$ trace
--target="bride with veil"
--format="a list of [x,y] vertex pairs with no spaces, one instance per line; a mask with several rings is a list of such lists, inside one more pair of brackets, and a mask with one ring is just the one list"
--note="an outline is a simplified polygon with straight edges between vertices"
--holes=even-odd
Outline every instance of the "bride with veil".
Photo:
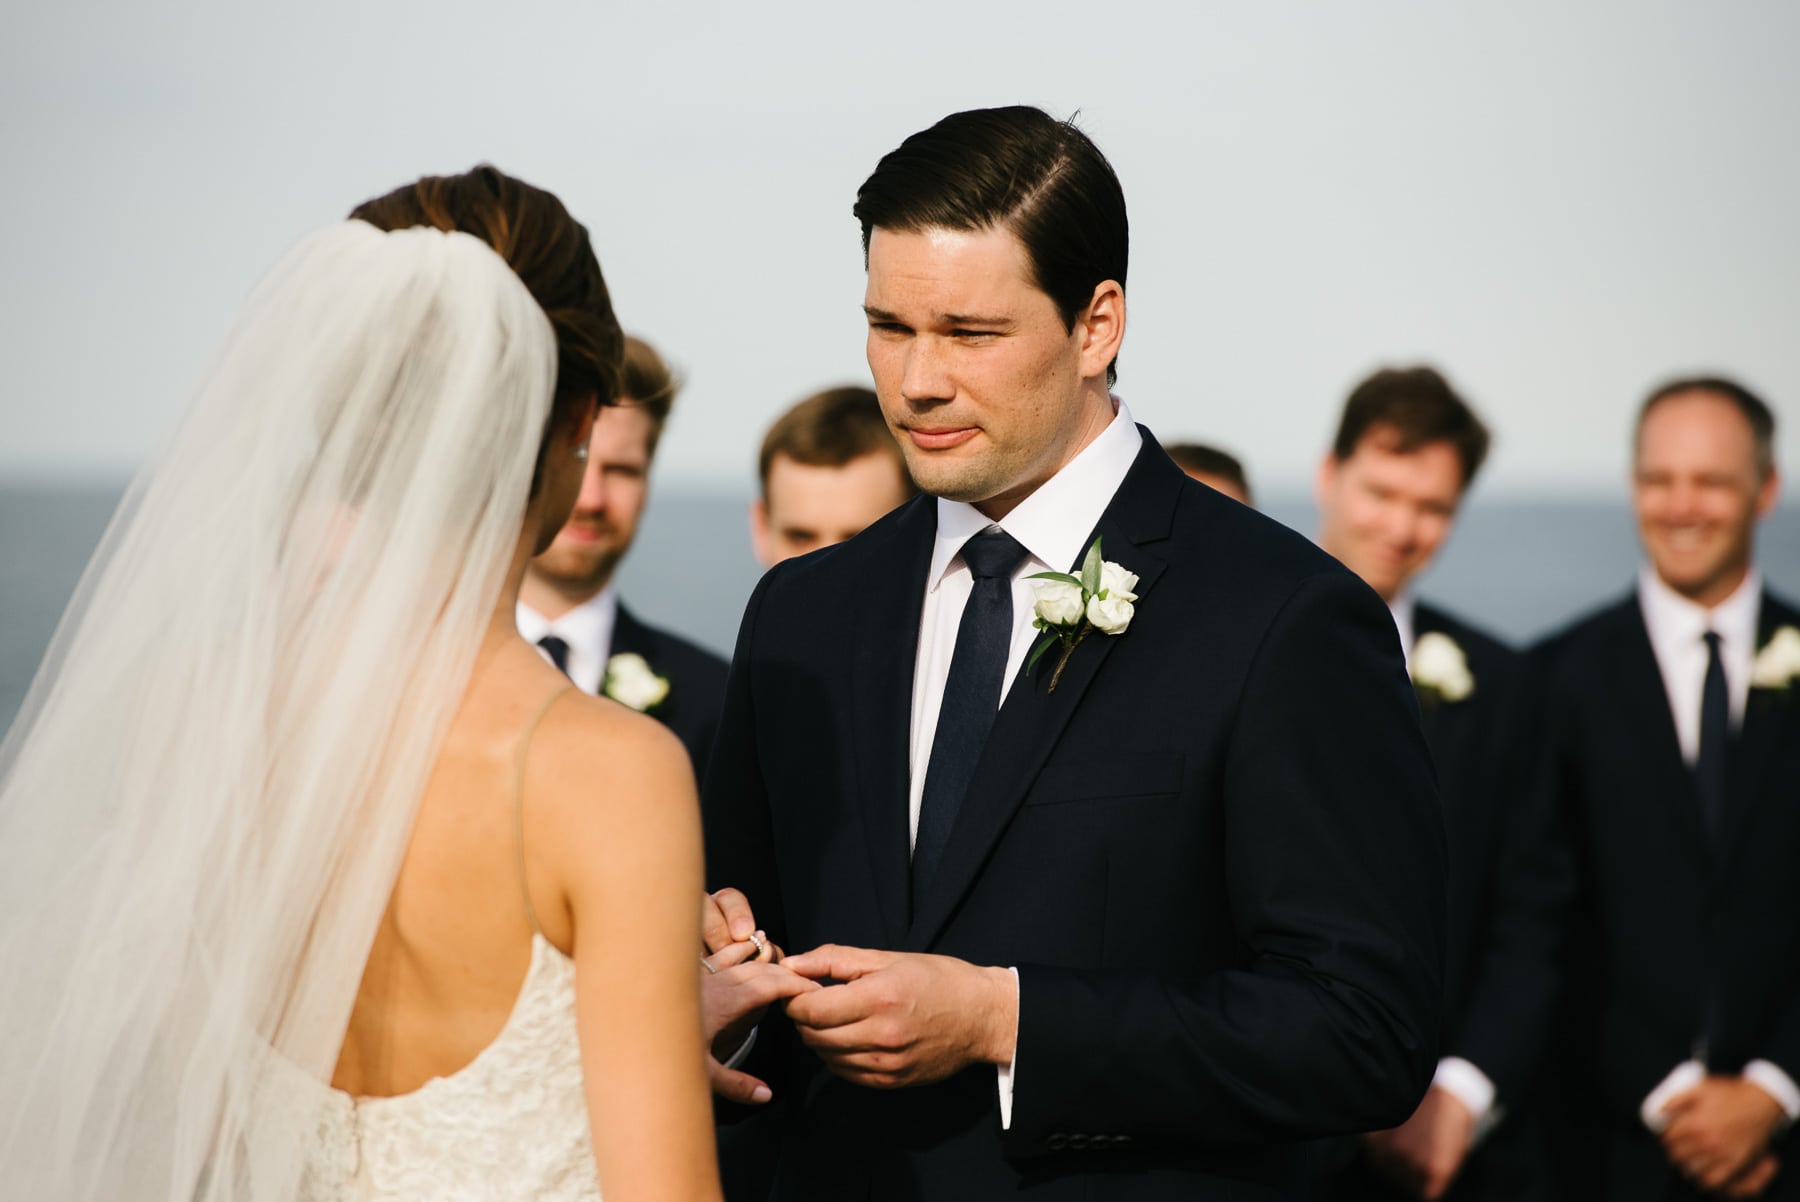
[[695,790],[682,748],[654,721],[575,692],[513,629],[514,600],[528,558],[550,541],[574,502],[595,404],[613,397],[621,336],[586,233],[551,195],[485,168],[400,189],[297,244],[249,298],[179,428],[131,487],[88,569],[0,756],[0,1170],[8,1196],[39,1200],[556,1199],[717,1198],[695,969],[701,872]]

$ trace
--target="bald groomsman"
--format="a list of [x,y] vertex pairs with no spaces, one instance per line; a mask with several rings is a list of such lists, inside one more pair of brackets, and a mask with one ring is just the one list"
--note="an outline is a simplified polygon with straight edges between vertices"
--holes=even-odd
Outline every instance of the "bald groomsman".
[[1646,562],[1632,594],[1576,624],[1544,647],[1550,680],[1546,718],[1556,798],[1568,816],[1580,887],[1574,963],[1585,971],[1572,1041],[1586,1062],[1559,1067],[1559,1093],[1589,1100],[1566,1174],[1571,1196],[1631,1202],[1719,1197],[1800,1198],[1800,1166],[1791,1126],[1800,1108],[1800,734],[1800,610],[1766,590],[1754,563],[1755,530],[1778,496],[1773,413],[1763,401],[1731,379],[1691,377],[1659,388],[1642,404],[1635,431],[1633,502]]

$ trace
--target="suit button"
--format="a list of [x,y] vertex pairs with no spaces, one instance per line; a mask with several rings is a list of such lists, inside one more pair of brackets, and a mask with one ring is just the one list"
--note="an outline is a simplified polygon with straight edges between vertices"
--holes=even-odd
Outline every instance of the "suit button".
[[1066,1136],[1060,1133],[1051,1135],[1048,1139],[1047,1144],[1050,1151],[1056,1152],[1064,1150],[1068,1144],[1068,1140]]
[[1072,1134],[1068,1140],[1071,1150],[1084,1150],[1090,1145],[1090,1137],[1084,1134]]

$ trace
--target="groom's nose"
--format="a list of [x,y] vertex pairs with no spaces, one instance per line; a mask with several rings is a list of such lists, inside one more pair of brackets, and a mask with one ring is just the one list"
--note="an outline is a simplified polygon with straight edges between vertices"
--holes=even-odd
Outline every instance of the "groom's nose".
[[905,352],[904,367],[900,384],[902,398],[910,403],[937,400],[948,400],[954,396],[955,389],[948,370],[947,351],[935,337],[923,336],[912,339]]

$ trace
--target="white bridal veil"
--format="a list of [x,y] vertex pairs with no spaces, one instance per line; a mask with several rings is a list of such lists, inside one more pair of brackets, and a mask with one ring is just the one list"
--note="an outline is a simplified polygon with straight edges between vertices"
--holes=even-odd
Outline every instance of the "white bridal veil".
[[261,1202],[294,1198],[312,1122],[305,1102],[329,1076],[441,733],[463,691],[517,542],[554,384],[557,357],[549,322],[514,273],[479,239],[422,228],[387,233],[349,221],[304,239],[253,293],[178,430],[122,502],[0,754],[0,1194],[35,1202],[149,1200]]

